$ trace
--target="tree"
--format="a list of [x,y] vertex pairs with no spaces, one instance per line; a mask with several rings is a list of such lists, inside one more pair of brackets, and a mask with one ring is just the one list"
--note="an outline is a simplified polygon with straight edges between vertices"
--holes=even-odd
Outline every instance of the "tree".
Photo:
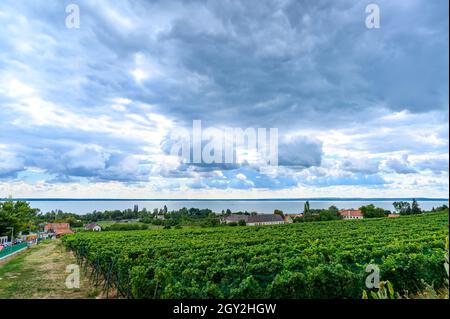
[[304,217],[294,217],[293,220],[294,223],[305,222],[305,221]]
[[284,215],[283,211],[276,209],[274,211],[275,216],[276,215],[281,215],[279,216],[284,217]]
[[376,207],[372,204],[368,204],[370,205],[363,206],[359,208],[361,211],[365,219],[366,218],[371,218],[386,217],[389,213],[389,212],[381,208]]
[[306,201],[304,205],[303,214],[303,218],[305,222],[313,221],[317,221],[320,220],[320,211],[318,210],[317,209],[313,215],[313,211],[310,208],[310,206],[309,201]]
[[319,219],[322,221],[333,220],[338,218],[332,214],[329,210],[323,210],[319,212]]
[[433,207],[431,211],[434,212],[446,211],[447,209],[447,212],[449,208],[448,206],[444,204],[444,205],[439,206],[437,207]]
[[13,227],[15,233],[27,230],[27,229],[32,228],[37,215],[38,209],[34,209],[29,206],[29,203],[22,201],[16,201],[8,200],[0,204],[0,236],[10,235],[11,231],[8,227]]
[[303,212],[305,215],[310,213],[310,206],[309,201],[306,201],[304,205],[304,209]]
[[340,215],[337,213],[339,212],[337,207],[335,206],[331,206],[327,209],[323,209],[319,210],[318,209],[319,219],[323,221],[331,220],[335,220],[340,219]]
[[246,221],[242,219],[238,221],[238,226],[246,226]]
[[394,202],[393,205],[396,211],[401,215],[410,215],[411,213],[411,206],[408,202],[404,201],[399,201],[401,202]]
[[220,224],[220,220],[219,219],[215,214],[211,212],[208,215],[204,220],[202,224],[203,227],[214,227],[219,225]]
[[417,199],[413,199],[411,207],[411,214],[418,214],[422,213],[422,211],[419,205],[416,200]]
[[69,223],[71,227],[81,227],[83,226],[83,222],[72,216],[70,216],[66,218],[60,221],[62,222]]
[[333,205],[328,208],[328,209],[330,213],[334,213],[334,214],[338,215],[339,211],[339,209],[335,206]]

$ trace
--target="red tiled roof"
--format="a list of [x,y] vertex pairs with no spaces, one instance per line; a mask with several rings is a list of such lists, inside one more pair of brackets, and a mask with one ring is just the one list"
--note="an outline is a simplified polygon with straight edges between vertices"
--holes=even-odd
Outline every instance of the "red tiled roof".
[[55,232],[57,236],[67,234],[73,234],[74,232],[72,230],[68,229],[63,229],[65,230],[59,230],[55,231]]
[[45,225],[45,230],[54,229],[52,230],[61,229],[70,229],[70,224],[68,223],[49,223]]
[[363,215],[361,211],[360,210],[352,209],[344,209],[339,211],[339,214],[345,216],[362,217]]
[[46,231],[52,230],[56,233],[57,237],[58,235],[67,234],[73,233],[73,232],[70,228],[70,224],[68,223],[50,223],[45,225],[44,230]]

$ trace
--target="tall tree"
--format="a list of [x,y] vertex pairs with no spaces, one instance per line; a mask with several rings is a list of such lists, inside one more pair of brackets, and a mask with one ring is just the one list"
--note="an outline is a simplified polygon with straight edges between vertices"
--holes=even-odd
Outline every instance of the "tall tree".
[[304,205],[304,209],[303,212],[306,216],[308,213],[308,216],[311,212],[310,211],[310,206],[309,201],[306,201]]
[[413,199],[411,206],[411,214],[418,214],[422,213],[422,211],[419,205],[416,200],[417,199]]

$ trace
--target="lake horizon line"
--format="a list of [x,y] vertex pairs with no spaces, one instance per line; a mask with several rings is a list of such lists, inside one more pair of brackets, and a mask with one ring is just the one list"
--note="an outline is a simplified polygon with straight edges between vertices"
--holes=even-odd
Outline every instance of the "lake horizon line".
[[208,198],[194,199],[172,198],[31,198],[27,198],[1,198],[0,201],[12,200],[15,201],[133,201],[166,202],[218,202],[222,201],[229,202],[234,202],[272,201],[276,202],[291,201],[411,201],[414,199],[418,201],[449,201],[449,198],[439,198],[417,197],[395,197],[391,198],[383,197],[376,198],[360,197],[323,197],[301,198],[239,198],[235,199],[231,198]]

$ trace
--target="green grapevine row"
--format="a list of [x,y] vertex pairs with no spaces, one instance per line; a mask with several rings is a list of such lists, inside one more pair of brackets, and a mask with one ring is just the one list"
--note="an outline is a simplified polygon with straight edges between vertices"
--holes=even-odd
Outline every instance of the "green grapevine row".
[[98,233],[84,232],[62,237],[64,244],[75,253],[80,264],[90,270],[92,280],[106,291],[115,291],[121,296],[127,298],[360,298],[365,287],[366,267],[369,263],[378,264],[380,271],[380,280],[390,280],[397,292],[414,293],[422,290],[424,282],[440,287],[445,281],[445,239],[448,235],[448,213],[430,213],[393,219],[388,218],[347,221],[324,222],[254,227],[221,227],[205,229],[172,229]]

